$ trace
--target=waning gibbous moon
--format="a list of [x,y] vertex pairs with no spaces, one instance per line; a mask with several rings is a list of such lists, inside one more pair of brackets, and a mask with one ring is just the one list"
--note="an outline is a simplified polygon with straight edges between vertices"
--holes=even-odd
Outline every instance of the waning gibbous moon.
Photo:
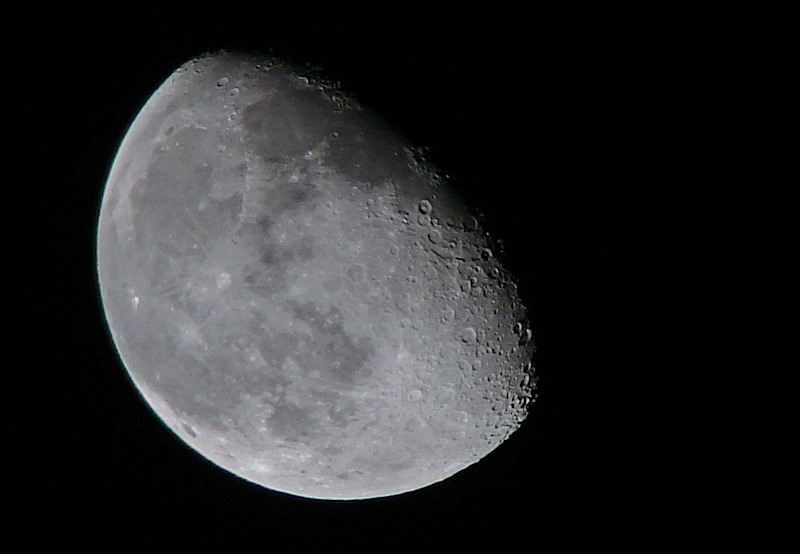
[[98,275],[105,314],[117,351],[135,386],[158,417],[190,447],[225,470],[272,490],[319,499],[364,499],[412,491],[444,479],[485,457],[519,427],[535,394],[531,332],[515,283],[492,252],[492,241],[452,187],[380,118],[340,92],[337,86],[281,61],[248,54],[220,52],[195,58],[177,69],[152,95],[127,131],[111,168],[102,201],[97,236]]

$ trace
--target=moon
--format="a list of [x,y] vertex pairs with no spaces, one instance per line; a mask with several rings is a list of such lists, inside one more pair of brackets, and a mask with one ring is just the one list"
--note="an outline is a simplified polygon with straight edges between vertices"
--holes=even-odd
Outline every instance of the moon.
[[496,255],[495,243],[452,185],[396,129],[311,70],[268,57],[224,51],[200,56],[182,65],[153,93],[128,129],[112,165],[102,198],[97,233],[98,280],[106,320],[119,356],[135,387],[159,419],[189,446],[222,469],[272,490],[315,499],[362,499],[401,494],[441,481],[485,457],[521,425],[536,394],[529,320],[515,283]]

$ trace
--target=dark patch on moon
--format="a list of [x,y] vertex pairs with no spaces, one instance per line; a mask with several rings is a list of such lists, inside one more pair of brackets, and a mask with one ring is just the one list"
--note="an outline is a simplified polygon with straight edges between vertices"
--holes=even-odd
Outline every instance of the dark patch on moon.
[[183,422],[182,427],[186,433],[190,435],[191,437],[196,438],[197,434],[193,428],[189,425]]
[[273,415],[268,419],[268,423],[272,431],[286,440],[291,441],[302,441],[311,437],[318,428],[309,414],[308,411],[292,404],[281,403],[275,406]]
[[302,303],[288,300],[285,304],[296,317],[310,326],[312,333],[310,337],[301,336],[297,342],[293,356],[306,372],[316,372],[341,384],[352,384],[358,379],[367,377],[372,373],[367,364],[376,352],[369,339],[363,337],[355,340],[348,335],[343,326],[343,316],[339,309],[332,306],[324,313],[317,309],[313,302]]
[[288,210],[303,210],[307,204],[317,196],[312,185],[304,184],[284,184],[283,186],[272,189],[265,193],[263,201],[269,211],[270,215],[274,217]]
[[260,260],[265,266],[270,266],[284,262],[308,261],[313,258],[314,247],[315,241],[309,237],[302,237],[296,240],[284,243],[267,242],[263,248]]
[[246,139],[256,153],[266,161],[279,162],[301,156],[334,131],[334,125],[331,119],[331,111],[314,92],[295,90],[286,91],[274,90],[270,97],[249,106],[244,110],[243,123],[246,133]]

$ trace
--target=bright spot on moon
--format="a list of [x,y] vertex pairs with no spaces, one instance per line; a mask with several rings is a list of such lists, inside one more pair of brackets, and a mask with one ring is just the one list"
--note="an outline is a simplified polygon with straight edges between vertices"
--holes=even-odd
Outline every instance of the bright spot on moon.
[[377,116],[342,93],[337,85],[276,60],[222,52],[193,59],[179,68],[153,93],[127,132],[114,161],[102,201],[97,238],[98,270],[104,309],[115,344],[132,381],[158,417],[189,446],[225,470],[270,489],[312,498],[351,499],[385,496],[414,490],[444,479],[485,457],[519,427],[535,394],[531,332],[515,283],[492,253],[492,241],[457,194],[425,159]]

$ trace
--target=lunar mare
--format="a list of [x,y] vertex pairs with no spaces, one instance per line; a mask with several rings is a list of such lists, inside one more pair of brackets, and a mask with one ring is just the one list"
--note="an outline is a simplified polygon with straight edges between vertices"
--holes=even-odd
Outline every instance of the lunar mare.
[[520,425],[535,394],[530,328],[514,282],[494,256],[491,241],[460,198],[397,132],[330,84],[283,62],[221,51],[186,62],[157,89],[130,126],[113,163],[102,201],[97,238],[98,275],[105,314],[117,350],[135,386],[160,419],[189,446],[225,470],[273,490],[312,498],[355,499],[392,495],[420,488],[448,477],[486,456]]

